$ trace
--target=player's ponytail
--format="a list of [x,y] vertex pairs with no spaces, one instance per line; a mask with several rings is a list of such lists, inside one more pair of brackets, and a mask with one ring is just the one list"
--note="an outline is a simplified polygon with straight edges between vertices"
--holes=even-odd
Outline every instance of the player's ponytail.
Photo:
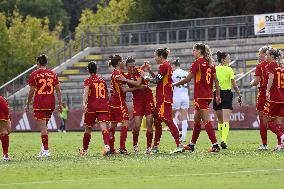
[[226,58],[227,57],[227,53],[225,52],[217,51],[216,56],[217,54],[217,61],[222,64],[222,60]]
[[214,61],[212,55],[211,51],[209,46],[202,43],[196,43],[193,48],[197,50],[200,50],[201,54],[204,58],[204,59],[208,61],[209,65],[209,66],[213,66]]
[[109,58],[109,66],[116,67],[117,67],[118,63],[122,61],[122,57],[119,55],[110,55]]
[[170,52],[171,51],[167,48],[165,48],[161,49],[163,48],[158,48],[155,52],[155,53],[157,56],[161,56],[165,59],[167,59],[168,56]]

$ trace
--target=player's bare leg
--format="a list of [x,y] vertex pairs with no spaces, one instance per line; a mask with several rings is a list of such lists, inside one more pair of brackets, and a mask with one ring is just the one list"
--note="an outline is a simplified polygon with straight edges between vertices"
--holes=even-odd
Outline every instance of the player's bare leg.
[[150,154],[151,152],[151,148],[153,137],[153,114],[149,115],[147,115],[146,118],[146,125],[147,129],[146,133],[147,147],[145,153],[146,154]]
[[36,122],[36,124],[41,131],[41,137],[42,145],[40,153],[39,152],[38,157],[48,157],[50,156],[48,144],[48,131],[47,124],[49,120],[50,119],[37,119]]
[[133,137],[133,151],[135,155],[137,155],[139,151],[138,145],[138,141],[140,129],[142,121],[142,116],[135,116],[134,119],[134,126],[132,131]]
[[8,161],[12,160],[11,159],[9,156],[9,135],[11,131],[11,121],[9,120],[5,121],[7,120],[0,120],[0,139],[2,143],[3,159],[3,160]]

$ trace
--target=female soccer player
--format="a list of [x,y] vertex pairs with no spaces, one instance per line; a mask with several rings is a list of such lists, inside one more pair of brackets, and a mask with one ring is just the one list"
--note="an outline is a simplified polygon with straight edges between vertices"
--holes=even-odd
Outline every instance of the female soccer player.
[[216,99],[216,92],[214,92],[213,107],[216,113],[218,120],[218,130],[220,134],[220,136],[222,140],[221,145],[222,149],[227,149],[227,143],[226,143],[229,131],[229,124],[231,113],[233,109],[232,104],[233,97],[233,93],[231,91],[232,85],[239,97],[239,102],[241,105],[241,96],[240,91],[234,79],[235,75],[233,70],[229,65],[230,61],[231,62],[229,53],[223,52],[218,51],[217,54],[217,59],[220,64],[216,67],[216,75],[219,82],[220,90],[220,96],[222,100],[221,104],[217,104]]
[[96,119],[98,120],[102,133],[104,144],[105,145],[103,153],[104,155],[108,155],[110,152],[109,142],[110,138],[107,126],[107,122],[109,122],[109,118],[108,95],[108,91],[106,83],[103,78],[99,77],[97,74],[97,65],[95,61],[91,61],[88,65],[88,69],[90,76],[84,82],[83,106],[85,111],[84,116],[84,121],[85,131],[83,139],[83,148],[80,148],[79,151],[80,155],[86,155],[91,137],[91,133]]
[[184,147],[192,153],[198,138],[201,131],[201,120],[205,125],[205,129],[211,141],[212,145],[210,152],[218,152],[220,149],[216,138],[214,129],[210,121],[209,114],[209,105],[212,100],[213,96],[212,92],[213,88],[213,82],[215,83],[216,91],[216,100],[217,104],[221,104],[219,83],[216,76],[216,72],[215,67],[213,64],[213,60],[212,55],[208,46],[204,44],[200,43],[196,43],[193,48],[193,56],[195,57],[195,61],[192,64],[188,76],[184,79],[174,84],[174,86],[179,86],[188,83],[194,76],[194,100],[195,108],[194,123],[194,127],[192,136],[191,143]]
[[128,155],[129,153],[126,149],[125,143],[126,143],[128,127],[129,125],[129,118],[127,106],[125,102],[126,97],[124,88],[123,85],[125,83],[119,80],[118,81],[118,77],[123,74],[122,71],[124,67],[124,62],[121,56],[119,55],[112,55],[111,54],[109,64],[115,69],[112,71],[111,80],[111,89],[112,93],[110,98],[109,101],[109,107],[111,126],[109,129],[110,137],[110,152],[111,154],[115,154],[116,152],[114,148],[115,136],[115,129],[118,123],[122,123],[122,125],[120,129],[120,146],[119,153],[121,154]]
[[162,122],[164,122],[168,127],[176,143],[177,147],[172,153],[180,153],[184,152],[183,146],[179,140],[179,132],[177,128],[173,122],[172,111],[173,94],[172,77],[172,68],[170,63],[167,59],[169,52],[168,48],[160,48],[155,51],[155,59],[156,63],[160,65],[159,67],[158,74],[153,73],[149,64],[145,67],[151,75],[155,80],[157,84],[156,91],[156,106],[154,123],[155,127],[155,132],[154,145],[152,149],[153,154],[158,152],[158,147],[162,133]]
[[139,150],[138,147],[138,138],[143,116],[147,117],[146,118],[146,125],[147,129],[146,133],[147,143],[147,147],[145,153],[150,155],[151,151],[151,148],[153,136],[153,130],[152,125],[153,123],[154,103],[152,90],[150,89],[148,81],[142,78],[143,71],[139,68],[135,67],[135,60],[129,56],[126,61],[126,67],[129,73],[126,73],[118,79],[123,81],[127,83],[130,88],[128,91],[133,93],[133,110],[134,120],[135,124],[132,132],[133,134],[133,146],[134,154],[137,154]]
[[[189,98],[189,88],[188,84],[187,84],[176,87],[174,87],[173,92],[173,116],[177,115],[176,114],[176,112],[179,112],[180,114],[182,127],[181,138],[180,138],[183,144],[186,143],[186,135],[188,127],[188,118]],[[179,58],[172,63],[173,65],[173,72],[172,79],[174,83],[175,83],[187,77],[188,73],[188,72],[180,68]],[[176,118],[174,117],[173,120],[176,126],[178,127]]]
[[268,116],[268,126],[271,131],[277,135],[278,140],[278,144],[276,148],[279,151],[283,149],[284,136],[283,129],[282,131],[283,126],[281,123],[281,118],[284,118],[284,69],[282,57],[282,53],[281,51],[274,48],[270,48],[267,52],[267,60],[269,63],[268,67],[267,65],[268,80],[266,92],[266,101],[264,109],[264,114]]
[[2,96],[0,96],[0,139],[2,143],[3,156],[3,160],[8,161],[12,160],[11,159],[8,153],[9,147],[9,135],[11,131],[11,123],[9,111],[9,105],[6,99]]
[[28,82],[30,88],[28,96],[27,105],[26,103],[25,109],[28,113],[29,109],[29,106],[34,95],[34,104],[33,102],[34,115],[36,122],[37,127],[41,129],[41,137],[42,145],[40,153],[39,152],[38,157],[50,157],[48,142],[48,131],[47,124],[55,108],[55,103],[54,88],[56,92],[59,105],[59,110],[61,113],[62,107],[61,94],[59,82],[57,75],[51,70],[47,69],[48,58],[44,53],[37,58],[37,70],[33,71],[29,77]]
[[258,149],[259,150],[268,150],[267,143],[267,126],[264,122],[263,117],[263,112],[266,99],[266,90],[267,86],[268,76],[266,69],[268,63],[266,59],[266,53],[269,48],[272,48],[269,46],[264,46],[259,49],[258,53],[259,59],[259,63],[256,67],[255,76],[253,80],[250,83],[251,86],[257,86],[260,82],[260,85],[258,89],[258,95],[257,100],[256,109],[259,115],[260,124],[259,125],[260,134],[262,142],[262,143]]

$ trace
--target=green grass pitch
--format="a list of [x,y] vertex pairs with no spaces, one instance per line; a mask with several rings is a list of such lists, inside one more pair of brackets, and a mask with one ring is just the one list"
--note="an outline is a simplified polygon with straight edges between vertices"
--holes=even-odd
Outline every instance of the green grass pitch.
[[[136,189],[145,188],[150,189],[171,188],[186,189],[191,188],[202,189],[215,188],[219,189],[228,188],[232,189],[247,188],[284,188],[284,153],[277,153],[272,151],[276,144],[276,138],[270,131],[268,137],[270,150],[264,152],[260,152],[256,150],[260,142],[258,131],[230,131],[229,138],[229,149],[220,151],[217,155],[206,152],[210,146],[209,139],[203,130],[198,141],[197,148],[194,153],[189,153],[170,155],[169,152],[175,148],[174,141],[169,132],[164,132],[162,138],[160,148],[161,153],[153,155],[144,155],[145,145],[145,132],[142,131],[139,139],[140,155],[136,156],[132,155],[126,156],[117,155],[109,157],[103,157],[101,154],[103,145],[101,133],[97,132],[93,133],[88,156],[84,157],[79,157],[77,148],[82,146],[82,132],[55,133],[50,133],[49,141],[52,158],[46,159],[37,159],[36,157],[40,147],[40,133],[12,133],[10,137],[10,153],[13,158],[11,162],[0,161],[0,189],[13,188],[26,188],[30,189],[34,188],[47,189],[66,188],[70,189],[87,188],[105,189],[110,188]],[[129,131],[128,135],[127,146],[131,151],[132,135]],[[118,146],[119,136],[117,131],[116,140],[117,138],[116,146]],[[187,138],[190,138],[192,131],[190,131]]]

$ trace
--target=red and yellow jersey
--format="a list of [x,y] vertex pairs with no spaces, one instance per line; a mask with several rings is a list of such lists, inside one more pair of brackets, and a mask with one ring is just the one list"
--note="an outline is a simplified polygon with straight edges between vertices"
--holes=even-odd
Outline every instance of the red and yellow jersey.
[[59,81],[57,75],[52,71],[48,69],[37,69],[31,73],[28,79],[28,85],[30,86],[34,86],[35,88],[34,104],[33,105],[34,110],[54,110],[55,108],[55,104],[54,87],[59,84]]
[[273,81],[272,86],[270,89],[270,101],[276,102],[279,103],[284,103],[284,69],[279,66],[276,62],[272,62],[267,66],[267,70],[268,74],[273,74],[274,76],[274,77]]
[[87,112],[107,112],[109,111],[108,102],[108,92],[106,83],[103,78],[102,78],[95,74],[93,74],[84,81],[84,86],[88,86],[89,88],[89,90],[87,102]]
[[164,63],[160,65],[158,73],[160,75],[164,77],[162,79],[158,81],[156,89],[156,102],[161,102],[172,103],[173,101],[173,88],[172,83],[173,85],[172,75],[173,71],[171,65],[169,61],[165,61]]
[[208,62],[205,58],[201,57],[200,57],[193,62],[191,66],[190,71],[194,76],[194,99],[212,99],[213,97],[213,83],[216,72],[215,66],[210,66]]
[[256,67],[255,76],[259,76],[260,78],[260,85],[259,89],[262,90],[266,90],[268,78],[268,76],[266,68],[268,64],[268,62],[266,61],[262,61],[264,62],[260,62]]
[[109,106],[116,108],[120,107],[124,104],[126,97],[125,93],[122,91],[122,87],[124,83],[124,82],[117,80],[116,76],[123,75],[123,73],[119,70],[115,69],[112,71],[111,80],[111,87],[112,93],[109,102]]
[[[142,84],[146,86],[146,88],[142,90],[136,90],[132,92],[133,96],[133,100],[136,101],[143,100],[145,98],[151,98],[152,96],[152,91],[149,86],[149,82],[146,80],[145,80],[142,78]],[[127,79],[136,81],[143,76],[141,76],[141,70],[140,68],[136,68],[136,70],[134,74],[126,73],[124,75]],[[128,84],[129,88],[133,88],[135,86]]]

